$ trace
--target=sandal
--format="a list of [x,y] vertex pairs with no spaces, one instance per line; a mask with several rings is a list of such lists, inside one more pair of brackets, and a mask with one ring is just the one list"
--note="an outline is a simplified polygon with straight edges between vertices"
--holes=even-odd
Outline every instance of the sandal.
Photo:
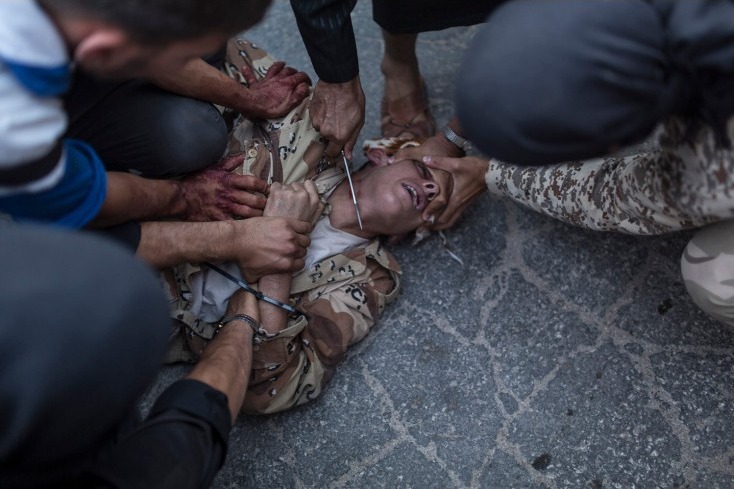
[[[426,86],[424,81],[420,92],[413,92],[396,100],[390,101],[383,97],[381,105],[381,131],[383,137],[410,137],[417,139],[424,140],[435,134],[435,123],[428,104]],[[399,113],[417,114],[403,123],[400,118],[393,115]]]

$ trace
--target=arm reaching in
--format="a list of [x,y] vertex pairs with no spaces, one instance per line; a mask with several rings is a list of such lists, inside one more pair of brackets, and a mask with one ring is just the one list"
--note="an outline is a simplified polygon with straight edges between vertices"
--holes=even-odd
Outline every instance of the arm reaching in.
[[[482,167],[485,172],[484,181],[491,194],[505,197],[543,214],[586,229],[644,235],[658,234],[703,226],[719,220],[732,218],[732,195],[734,191],[732,180],[721,176],[734,174],[734,159],[731,151],[717,148],[716,137],[710,128],[699,129],[695,140],[691,141],[687,128],[679,119],[673,118],[666,123],[659,150],[622,157],[609,157],[543,166],[524,166],[511,164],[492,159],[482,164],[471,159],[434,158],[430,164],[460,173],[467,171],[464,187],[479,186]],[[705,153],[709,158],[700,158]]]
[[180,180],[161,180],[149,179],[126,173],[116,172],[107,172],[107,192],[105,200],[97,216],[91,223],[91,227],[105,227],[133,220],[146,220],[165,217],[173,217],[193,221],[202,221],[252,217],[261,215],[266,201],[262,194],[266,193],[268,186],[264,181],[252,176],[240,175],[230,172],[242,162],[244,155],[239,155],[224,160],[216,166]]
[[[273,184],[264,213],[265,217],[278,217],[292,219],[304,222],[313,223],[318,217],[323,209],[315,184],[310,179],[303,184],[296,182],[289,185]],[[259,288],[262,293],[284,303],[289,300],[292,275],[288,273],[264,275],[259,282]],[[263,327],[269,332],[277,332],[283,329],[287,322],[287,312],[268,303],[262,302],[260,308]]]
[[352,80],[342,83],[328,83],[322,80],[317,83],[310,105],[310,109],[313,125],[329,143],[326,149],[327,156],[336,157],[343,148],[348,159],[352,160],[352,151],[364,123],[365,113],[365,98],[358,75]]
[[267,71],[263,78],[259,79],[248,65],[243,65],[241,69],[242,74],[248,84],[249,95],[252,100],[250,106],[232,107],[247,117],[252,118],[271,119],[283,116],[300,103],[308,96],[310,91],[311,81],[306,73],[298,71],[294,68],[287,66],[282,62],[275,62]]
[[358,55],[350,14],[356,4],[356,0],[291,0],[291,5],[296,17],[298,27],[316,72],[320,79],[316,86],[310,108],[314,127],[330,142],[325,153],[334,158],[343,148],[348,159],[352,159],[352,150],[364,122],[365,107],[364,96],[359,78]]
[[432,229],[441,230],[452,228],[466,208],[480,196],[487,188],[484,178],[488,167],[488,160],[476,157],[466,157],[460,158],[441,156],[423,156],[423,162],[430,167],[444,170],[452,174],[454,183],[453,191],[446,208],[436,220]]
[[242,175],[232,172],[244,161],[244,153],[224,159],[217,165],[181,180],[179,184],[180,190],[180,199],[184,209],[179,215],[184,219],[192,221],[204,221],[254,217],[261,216],[266,202],[265,195],[269,188],[265,181],[250,175]]
[[[253,331],[249,325],[240,321],[228,322],[206,347],[199,361],[186,378],[200,381],[221,392],[226,395],[232,424],[234,423],[244,401],[252,364],[252,345]],[[252,317],[255,321],[259,321],[259,314],[257,302],[254,296],[244,291],[239,290],[229,300],[226,316],[242,314]]]
[[276,118],[284,115],[300,103],[309,93],[310,80],[307,74],[286,66],[282,61],[274,63],[263,78],[258,81],[252,71],[243,70],[243,74],[249,86],[245,86],[234,80],[201,59],[193,59],[181,71],[173,73],[163,73],[151,81],[162,88],[172,92],[231,108],[250,118]]
[[[521,166],[490,160],[486,180],[490,193],[507,197],[520,204],[541,213],[568,223],[591,230],[620,232],[629,234],[652,235],[704,226],[718,220],[732,217],[731,200],[723,197],[732,193],[731,181],[717,182],[705,171],[688,173],[685,166],[698,166],[697,158],[671,158],[659,151],[618,158],[609,157],[562,164],[533,167]],[[722,164],[732,166],[730,162],[725,164],[727,152],[722,152]]]
[[216,262],[233,261],[238,264],[248,282],[255,282],[262,276],[275,273],[290,273],[304,267],[303,258],[310,243],[309,234],[311,230],[310,223],[289,219],[269,217],[258,217],[244,220],[236,220],[194,223],[184,222],[142,222],[141,227],[141,237],[137,252],[138,256],[155,268],[164,268],[187,262]]

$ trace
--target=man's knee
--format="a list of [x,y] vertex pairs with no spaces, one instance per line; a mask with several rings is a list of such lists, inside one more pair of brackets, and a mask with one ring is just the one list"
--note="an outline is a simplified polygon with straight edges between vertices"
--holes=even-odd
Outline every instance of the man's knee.
[[537,165],[587,158],[608,152],[611,147],[635,142],[648,134],[658,120],[657,106],[664,89],[663,78],[654,78],[662,66],[665,45],[660,19],[647,1],[610,2],[549,2],[537,1],[507,2],[495,11],[474,38],[466,51],[457,82],[456,103],[463,134],[488,155],[511,163]]
[[[227,127],[221,114],[214,106],[208,103],[167,92],[151,84],[135,81],[123,84],[99,100],[95,99],[88,110],[74,120],[69,131],[69,136],[86,141],[94,147],[108,170],[119,171],[130,171],[151,178],[168,178],[180,176],[209,167],[217,162],[225,152],[227,141]],[[83,97],[77,95],[75,105],[83,105]],[[90,91],[97,87],[89,81]]]
[[[85,452],[120,421],[155,375],[166,344],[168,319],[164,300],[155,276],[128,252],[107,240],[78,233],[67,233],[41,228],[6,227],[0,233],[0,264],[3,268],[5,279],[0,285],[0,353],[4,367],[0,377],[0,405],[4,406],[7,426],[13,426],[0,437],[0,459],[15,459],[19,471],[30,453],[40,465],[60,455],[47,447],[64,447],[64,454],[73,457]],[[22,446],[22,453],[14,452]]]
[[161,111],[156,125],[150,129],[155,131],[155,140],[159,143],[153,145],[152,161],[157,163],[161,173],[150,176],[158,177],[169,177],[178,176],[207,168],[217,163],[224,153],[227,143],[227,128],[221,113],[210,104],[196,100],[176,97],[176,103],[171,103]]
[[702,310],[716,319],[730,325],[734,325],[734,220],[730,220],[704,228],[688,244],[681,260],[681,270],[687,289],[693,300]]

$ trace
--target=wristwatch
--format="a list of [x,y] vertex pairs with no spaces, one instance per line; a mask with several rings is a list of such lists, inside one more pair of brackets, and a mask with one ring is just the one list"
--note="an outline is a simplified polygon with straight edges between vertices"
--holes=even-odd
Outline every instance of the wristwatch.
[[443,136],[450,142],[459,148],[466,153],[471,149],[471,143],[466,139],[460,136],[455,132],[447,125],[442,129]]

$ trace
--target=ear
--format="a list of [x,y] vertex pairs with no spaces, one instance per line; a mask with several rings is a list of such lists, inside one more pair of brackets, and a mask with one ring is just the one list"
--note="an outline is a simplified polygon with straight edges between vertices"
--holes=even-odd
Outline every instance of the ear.
[[371,148],[367,151],[367,155],[368,159],[373,165],[378,166],[384,166],[389,165],[393,163],[393,157],[388,156],[384,148]]
[[99,69],[103,69],[111,64],[117,64],[123,52],[131,47],[131,42],[128,36],[121,30],[117,28],[106,26],[100,26],[85,36],[77,46],[74,51],[74,59],[81,65],[87,68]]

